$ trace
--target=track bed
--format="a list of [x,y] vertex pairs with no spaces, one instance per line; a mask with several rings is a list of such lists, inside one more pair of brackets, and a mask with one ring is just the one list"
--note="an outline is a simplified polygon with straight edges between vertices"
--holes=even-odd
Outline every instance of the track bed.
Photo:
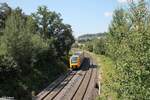
[[40,93],[33,99],[35,100],[91,100],[95,99],[96,94],[97,95],[95,91],[96,91],[96,87],[95,89],[96,84],[96,80],[97,72],[96,67],[91,57],[86,57],[83,63],[81,68],[79,70],[75,70],[67,71],[69,72],[65,75],[60,76],[57,80],[56,80]]

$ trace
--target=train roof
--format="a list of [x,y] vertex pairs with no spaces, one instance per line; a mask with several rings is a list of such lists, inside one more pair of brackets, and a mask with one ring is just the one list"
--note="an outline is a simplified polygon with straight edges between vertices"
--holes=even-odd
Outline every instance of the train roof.
[[83,52],[79,51],[77,53],[76,51],[74,55],[79,55]]
[[79,55],[72,55],[71,58],[74,57],[79,57]]

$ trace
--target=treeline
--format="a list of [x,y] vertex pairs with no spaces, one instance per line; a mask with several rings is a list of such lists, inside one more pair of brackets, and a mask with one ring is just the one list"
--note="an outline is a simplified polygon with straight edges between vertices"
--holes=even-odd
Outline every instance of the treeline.
[[129,4],[127,8],[129,9],[125,9],[121,8],[114,11],[113,19],[111,24],[109,28],[109,32],[107,35],[107,45],[106,43],[107,49],[107,55],[109,56],[115,61],[116,65],[116,69],[118,72],[118,78],[114,80],[113,84],[117,84],[119,85],[115,87],[115,91],[117,91],[119,100],[120,99],[139,100],[146,100],[150,98],[150,69],[150,14],[149,3],[143,0],[138,0],[140,1],[136,2],[129,3]]
[[[102,84],[106,86],[105,87],[104,89],[102,85],[102,94],[104,90],[110,90],[103,94],[103,98],[102,96],[101,99],[108,99],[112,97],[108,95],[108,92],[114,91],[113,92],[117,93],[116,98],[120,100],[148,100],[150,97],[150,14],[149,3],[144,0],[140,0],[137,2],[130,2],[124,7],[126,8],[119,8],[114,11],[113,18],[111,24],[110,23],[108,34],[107,32],[106,37],[104,40],[104,45],[97,43],[101,46],[97,48],[105,48],[105,55],[109,57],[114,61],[115,65],[115,71],[117,76],[112,75],[111,73],[107,73],[111,79],[111,80],[107,82],[103,82],[105,83],[112,82],[108,84]],[[91,47],[93,47],[94,43],[91,43]],[[92,51],[92,49],[89,50]]]
[[[90,52],[95,52],[93,53],[104,55],[106,51],[106,34],[108,33],[99,33],[97,34],[92,34],[94,35],[90,34],[82,35],[83,36],[79,37],[77,42],[72,45],[73,48],[78,48],[86,50]],[[88,37],[90,38],[87,38]]]
[[108,33],[105,32],[103,33],[89,34],[85,34],[78,37],[78,39],[76,43],[74,43],[72,47],[75,48],[85,49],[85,50],[96,53],[97,54],[105,54],[105,50],[106,48],[105,44],[106,40],[106,34]]
[[60,14],[49,10],[46,6],[42,6],[38,7],[37,11],[31,14],[32,15],[27,15],[18,7],[14,10],[5,3],[2,3],[0,9],[0,97],[5,96],[11,97],[15,97],[15,99],[22,100],[31,100],[33,95],[35,95],[44,88],[52,81],[62,73],[66,71],[68,62],[68,54],[72,44],[74,43],[74,38],[72,34],[72,30],[70,24],[64,24]]
[[107,34],[103,33],[97,33],[93,34],[86,34],[79,36],[77,40],[80,42],[84,42],[95,39],[96,38],[100,38],[105,36]]

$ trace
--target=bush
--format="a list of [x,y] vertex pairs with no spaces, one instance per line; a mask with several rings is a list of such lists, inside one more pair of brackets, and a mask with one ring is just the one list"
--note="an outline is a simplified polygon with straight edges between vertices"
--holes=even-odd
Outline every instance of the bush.
[[85,47],[86,50],[90,52],[93,52],[93,45],[91,41],[87,41],[89,42],[86,42]]
[[93,52],[97,54],[101,54],[104,55],[106,50],[106,46],[105,42],[106,42],[104,38],[99,38],[101,39],[96,39],[92,42],[94,42],[93,51]]

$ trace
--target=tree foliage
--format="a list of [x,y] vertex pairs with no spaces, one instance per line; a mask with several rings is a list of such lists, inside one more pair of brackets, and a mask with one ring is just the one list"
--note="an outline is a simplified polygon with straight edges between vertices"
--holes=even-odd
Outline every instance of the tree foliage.
[[3,32],[4,27],[5,29],[5,22],[7,18],[8,14],[9,16],[11,12],[11,8],[6,4],[8,3],[0,3],[0,36]]
[[[15,9],[11,9],[11,13],[7,15],[7,20],[5,15],[3,22],[3,23],[5,27],[1,27],[3,31],[3,34],[1,34],[0,39],[0,82],[1,80],[0,87],[0,96],[4,96],[15,97],[15,99],[22,100],[31,100],[33,96],[37,94],[40,90],[44,88],[52,81],[67,69],[67,67],[66,58],[73,42],[74,42],[74,38],[72,35],[72,30],[70,25],[66,24],[63,23],[61,18],[60,15],[55,12],[52,12],[48,10],[46,6],[42,6],[37,9],[37,12],[36,12],[31,15],[25,15],[19,7]],[[1,8],[0,11],[2,11]]]
[[96,39],[92,42],[94,42],[93,51],[94,53],[104,55],[106,50],[105,41],[106,43],[105,38],[99,38],[101,39]]
[[69,53],[69,51],[71,48],[72,43],[73,45],[74,39],[72,35],[72,30],[70,25],[66,24],[63,23],[61,18],[59,17],[62,15],[55,13],[57,12],[52,12],[48,10],[46,6],[40,6],[37,10],[37,12],[32,14],[35,21],[36,21],[38,29],[38,31],[43,38],[48,39],[53,38],[55,43],[54,44],[55,47],[57,51],[58,55],[59,56],[63,56]]
[[109,28],[109,32],[107,35],[107,41],[106,45],[107,47],[107,55],[108,55],[115,61],[116,65],[116,70],[118,70],[119,71],[118,76],[121,76],[117,79],[115,79],[115,82],[120,84],[120,86],[114,90],[118,92],[118,98],[122,99],[141,100],[146,100],[150,98],[150,94],[149,87],[150,89],[149,83],[150,71],[149,66],[150,68],[150,51],[149,53],[150,47],[150,32],[149,28],[150,18],[150,9],[147,7],[149,6],[147,2],[143,0],[139,0],[139,2],[133,2],[129,3],[128,9],[125,9],[121,8],[114,11],[113,19],[111,24]]

